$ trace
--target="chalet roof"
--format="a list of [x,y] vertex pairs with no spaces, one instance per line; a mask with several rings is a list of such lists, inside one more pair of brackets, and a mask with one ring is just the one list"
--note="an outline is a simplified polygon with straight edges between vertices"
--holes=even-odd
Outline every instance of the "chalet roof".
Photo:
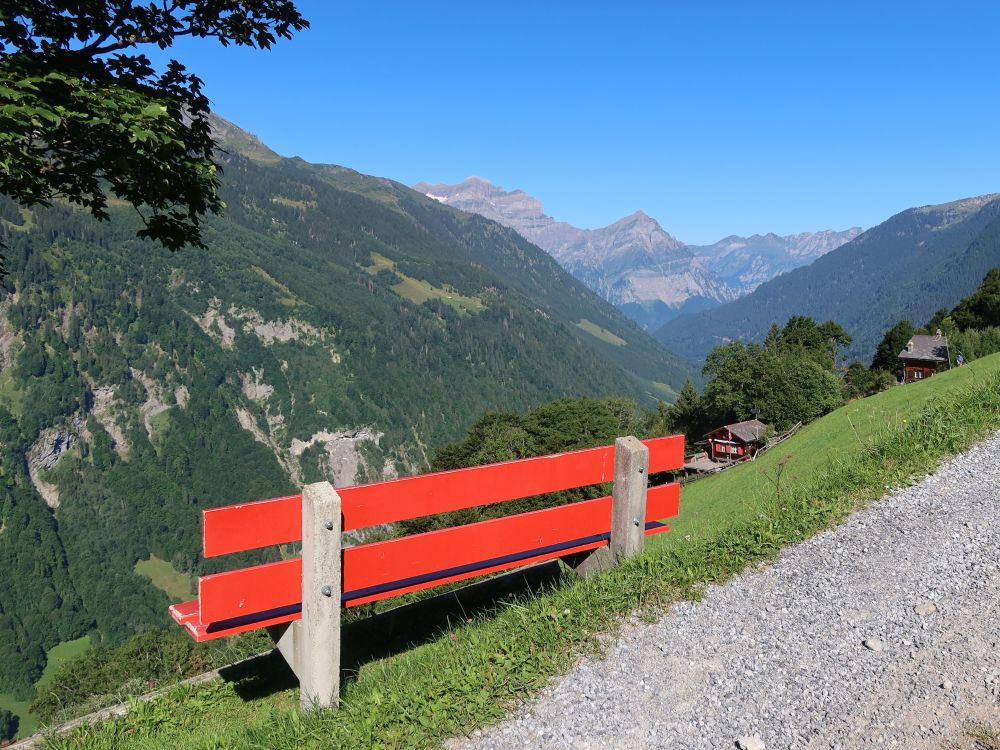
[[904,360],[912,360],[942,362],[948,362],[948,338],[939,332],[934,335],[914,335],[903,350],[897,355]]
[[725,425],[716,429],[727,429],[733,436],[746,443],[759,441],[768,429],[767,425],[756,419],[753,419],[737,423]]

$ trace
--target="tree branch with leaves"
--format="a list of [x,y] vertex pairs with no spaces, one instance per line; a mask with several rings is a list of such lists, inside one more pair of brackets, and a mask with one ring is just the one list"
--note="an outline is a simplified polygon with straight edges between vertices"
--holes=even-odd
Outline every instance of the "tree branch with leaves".
[[0,0],[0,191],[27,207],[50,205],[59,199],[84,207],[99,220],[109,220],[109,202],[113,196],[137,209],[145,226],[137,233],[174,251],[188,245],[204,247],[200,223],[207,214],[220,214],[225,206],[219,196],[220,169],[214,160],[215,152],[202,80],[173,59],[159,72],[138,48],[150,45],[167,50],[181,37],[212,38],[223,44],[268,49],[309,25],[290,0],[168,0],[141,2],[130,0]]

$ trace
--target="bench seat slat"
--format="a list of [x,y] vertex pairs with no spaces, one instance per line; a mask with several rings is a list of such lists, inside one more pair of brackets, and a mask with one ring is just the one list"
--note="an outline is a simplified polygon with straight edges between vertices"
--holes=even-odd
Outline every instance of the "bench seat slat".
[[[604,545],[610,530],[611,498],[606,497],[553,508],[344,549],[343,601],[348,607],[444,583],[569,554],[568,546],[594,545],[589,549]],[[301,597],[301,558],[206,576],[199,580],[199,621],[204,623],[228,620],[299,604]],[[669,484],[648,490],[646,524],[677,515],[679,503],[679,485]],[[661,530],[653,525],[646,532]]]
[[197,599],[192,601],[177,603],[170,606],[168,611],[172,618],[179,624],[184,625],[188,620],[197,619],[199,612],[199,608]]
[[198,599],[183,604],[193,606],[196,612],[195,617],[182,623],[186,631],[195,641],[200,642],[216,639],[270,626],[292,622],[301,618],[301,605],[271,613],[259,613],[252,617],[237,618],[233,620],[220,623],[203,624],[197,616]]
[[[343,527],[346,531],[606,482],[613,481],[614,446],[597,448],[405,478],[340,489],[343,511]],[[209,557],[301,540],[301,494],[207,510],[203,514],[203,555]],[[643,441],[650,449],[649,473],[681,468],[683,461],[684,436],[670,436]]]
[[[290,622],[301,619],[301,604],[215,623],[203,624],[198,617],[198,600],[193,600],[182,605],[194,611],[194,616],[183,622],[189,634],[198,642],[234,635],[256,629]],[[514,563],[500,564],[412,585],[386,592],[353,599],[344,606],[354,606],[419,590],[515,567],[521,567],[598,548],[607,544],[606,538],[599,541],[582,544],[523,558]],[[646,537],[671,530],[667,524],[647,521]]]
[[[517,558],[517,559],[464,571],[398,587],[392,589],[350,599],[345,605],[349,607],[356,606],[371,602],[470,578],[513,568],[521,567],[598,548],[607,545],[610,532],[599,535],[600,539],[570,546],[559,545],[559,549],[550,549],[545,552]],[[669,525],[656,521],[646,523],[645,535],[650,536],[671,530]],[[359,592],[349,592],[353,597]]]

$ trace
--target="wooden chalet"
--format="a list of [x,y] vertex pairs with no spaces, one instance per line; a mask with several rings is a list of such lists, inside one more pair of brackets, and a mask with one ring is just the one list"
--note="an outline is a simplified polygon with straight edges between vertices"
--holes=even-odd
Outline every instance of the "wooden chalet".
[[932,376],[949,365],[949,345],[948,338],[938,329],[935,335],[914,335],[903,350],[897,356],[904,361],[904,383],[909,383],[921,380]]
[[765,446],[770,427],[758,420],[754,419],[720,427],[706,434],[704,441],[707,445],[707,457],[714,462],[729,462],[738,461],[752,455]]

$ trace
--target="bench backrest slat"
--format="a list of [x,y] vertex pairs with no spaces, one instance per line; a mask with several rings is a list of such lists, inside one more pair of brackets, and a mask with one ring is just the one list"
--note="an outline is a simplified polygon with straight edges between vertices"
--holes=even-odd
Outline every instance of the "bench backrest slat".
[[[566,453],[392,480],[338,490],[343,507],[343,527],[346,531],[612,481],[614,472],[614,446],[605,446]],[[301,540],[301,495],[286,497],[207,510],[203,514],[203,555],[209,557]],[[670,436],[643,441],[650,449],[650,473],[680,468],[683,463],[683,436]]]
[[[344,549],[342,600],[347,607],[490,572],[520,566],[528,562],[606,544],[611,516],[611,497],[587,501]],[[301,559],[294,559],[202,577],[199,583],[200,622],[216,623],[263,613],[278,613],[301,602]],[[655,522],[678,514],[679,486],[672,484],[651,488],[648,493],[646,522]]]

